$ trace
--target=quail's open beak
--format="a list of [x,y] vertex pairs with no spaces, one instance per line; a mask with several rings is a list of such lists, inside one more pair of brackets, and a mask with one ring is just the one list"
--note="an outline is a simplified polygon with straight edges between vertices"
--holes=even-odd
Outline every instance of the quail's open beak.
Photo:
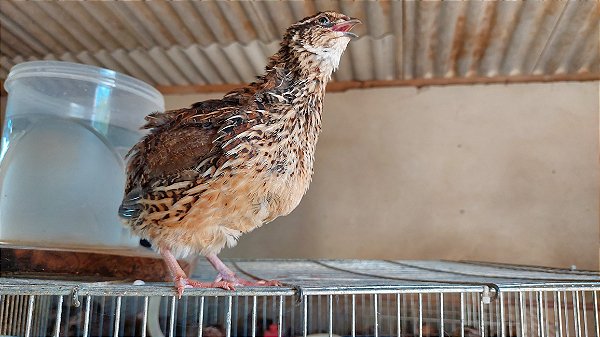
[[349,31],[356,25],[362,23],[359,19],[352,18],[352,19],[347,20],[336,24],[331,27],[332,30],[342,32],[344,33],[344,36],[355,38],[359,36]]

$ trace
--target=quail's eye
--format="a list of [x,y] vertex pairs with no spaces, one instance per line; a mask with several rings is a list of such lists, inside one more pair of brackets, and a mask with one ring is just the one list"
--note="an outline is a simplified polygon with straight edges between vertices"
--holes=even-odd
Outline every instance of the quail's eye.
[[318,19],[318,22],[322,25],[328,25],[330,22],[328,18],[324,16]]

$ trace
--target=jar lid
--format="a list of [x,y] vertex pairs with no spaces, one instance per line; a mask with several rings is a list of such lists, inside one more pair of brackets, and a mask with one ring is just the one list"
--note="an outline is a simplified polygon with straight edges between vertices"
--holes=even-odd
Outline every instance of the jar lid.
[[19,79],[30,77],[52,77],[87,81],[127,91],[145,98],[159,106],[164,106],[164,101],[161,93],[156,89],[145,82],[135,78],[109,69],[76,63],[60,61],[31,61],[18,64],[12,67],[4,85],[7,92],[10,93],[13,82]]

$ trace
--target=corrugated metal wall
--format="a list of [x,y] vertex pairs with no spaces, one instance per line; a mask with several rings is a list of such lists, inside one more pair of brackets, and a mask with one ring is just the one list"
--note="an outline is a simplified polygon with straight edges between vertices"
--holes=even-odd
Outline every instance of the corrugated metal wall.
[[359,18],[365,23],[355,30],[362,37],[352,42],[334,78],[339,81],[481,78],[531,75],[582,74],[599,74],[599,29],[600,7],[598,1],[518,1],[462,2],[288,1],[233,2],[229,1],[142,1],[33,2],[0,0],[0,78],[5,79],[11,67],[16,63],[37,59],[55,59],[103,66],[132,75],[153,84],[162,86],[247,83],[263,70],[267,57],[277,50],[280,36],[289,24],[318,11],[331,9]]

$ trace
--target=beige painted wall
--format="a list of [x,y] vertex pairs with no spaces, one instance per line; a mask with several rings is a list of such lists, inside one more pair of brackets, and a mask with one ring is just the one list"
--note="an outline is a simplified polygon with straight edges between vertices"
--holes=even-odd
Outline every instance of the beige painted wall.
[[[297,258],[465,259],[567,267],[573,264],[586,269],[598,269],[599,205],[598,123],[599,82],[461,86],[359,90],[327,94],[323,119],[323,131],[318,146],[314,180],[309,191],[298,208],[291,214],[243,237],[236,248],[225,250],[221,255],[234,257]],[[181,107],[202,99],[221,95],[166,96],[167,108]]]

